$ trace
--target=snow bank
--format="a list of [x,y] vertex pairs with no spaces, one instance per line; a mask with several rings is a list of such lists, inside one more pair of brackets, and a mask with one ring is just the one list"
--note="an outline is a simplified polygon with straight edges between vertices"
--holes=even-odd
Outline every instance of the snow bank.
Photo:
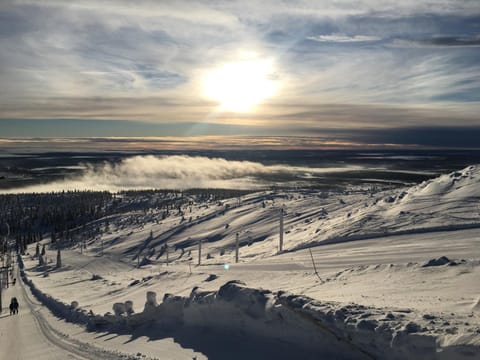
[[30,279],[28,279],[23,268],[23,262],[19,256],[20,275],[23,281],[26,285],[28,285],[33,295],[47,307],[51,312],[57,316],[65,319],[70,322],[82,324],[86,324],[90,321],[90,317],[86,310],[82,309],[78,307],[78,302],[74,301],[70,304],[66,304],[39,290]]
[[429,324],[434,317],[422,317],[411,310],[393,309],[387,310],[355,304],[343,304],[331,302],[321,302],[302,295],[296,295],[282,291],[276,293],[266,290],[248,287],[242,282],[236,280],[227,282],[216,291],[204,291],[195,286],[188,297],[165,294],[161,303],[157,304],[156,293],[147,291],[144,310],[139,313],[133,313],[133,304],[114,304],[115,308],[122,310],[127,306],[132,311],[117,311],[117,314],[96,315],[60,302],[38,290],[22,271],[22,278],[30,287],[35,296],[57,315],[70,321],[87,325],[92,330],[101,329],[113,331],[131,331],[140,326],[151,324],[166,331],[184,328],[201,330],[206,329],[246,334],[257,339],[275,340],[289,343],[319,354],[337,359],[479,359],[480,345],[477,334],[458,334],[450,332],[448,328],[432,328]]

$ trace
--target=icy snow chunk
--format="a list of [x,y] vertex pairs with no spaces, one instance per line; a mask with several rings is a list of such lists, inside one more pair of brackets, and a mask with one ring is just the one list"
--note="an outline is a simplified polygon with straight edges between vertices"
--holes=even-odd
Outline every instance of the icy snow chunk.
[[126,301],[125,302],[125,310],[127,315],[130,315],[134,313],[133,306],[133,301],[129,300],[128,300]]
[[218,277],[218,275],[212,274],[211,274],[207,277],[208,278],[203,281],[206,282],[210,282],[217,279]]
[[417,333],[422,331],[423,330],[421,326],[419,324],[412,322],[410,322],[405,325],[405,332],[408,334],[413,333]]
[[134,286],[140,283],[140,280],[136,279],[137,280],[134,280],[128,285],[129,287]]
[[246,287],[244,283],[237,281],[230,281],[223,285],[219,290],[217,294],[217,299],[233,303],[239,308],[244,310],[246,314],[254,318],[260,318],[265,317],[266,306],[271,296],[271,291],[267,290],[251,288]]
[[374,331],[377,326],[378,326],[378,322],[375,320],[367,320],[363,319],[357,323],[357,328],[363,330]]
[[144,312],[150,311],[156,308],[158,304],[157,305],[156,295],[157,297],[156,292],[150,291],[149,290],[146,294],[146,301],[144,309]]
[[192,290],[188,300],[185,305],[189,305],[192,303],[202,304],[203,303],[213,303],[215,299],[216,295],[216,291],[201,291],[198,287],[194,287]]
[[446,256],[443,256],[437,259],[432,259],[423,265],[422,266],[422,267],[441,266],[447,264],[451,262]]
[[124,303],[114,303],[112,309],[113,307],[113,309],[115,316],[120,317],[126,313],[126,307]]

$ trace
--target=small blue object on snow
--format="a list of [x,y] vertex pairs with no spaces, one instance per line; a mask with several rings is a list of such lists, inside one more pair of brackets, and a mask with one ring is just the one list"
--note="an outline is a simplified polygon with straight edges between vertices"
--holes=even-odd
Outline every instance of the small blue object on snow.
[[229,264],[224,264],[224,268],[225,270],[229,270],[230,266]]

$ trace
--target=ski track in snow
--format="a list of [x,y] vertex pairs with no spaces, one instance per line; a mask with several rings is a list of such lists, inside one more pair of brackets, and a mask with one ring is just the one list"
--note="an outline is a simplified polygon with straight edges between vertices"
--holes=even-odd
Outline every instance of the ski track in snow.
[[123,354],[115,354],[111,352],[97,348],[89,344],[80,342],[79,340],[69,338],[50,325],[43,315],[45,308],[42,304],[34,300],[31,293],[25,288],[17,269],[17,284],[4,291],[4,298],[8,299],[15,296],[19,299],[20,305],[20,310],[18,315],[10,315],[6,314],[7,309],[4,308],[2,319],[0,321],[0,327],[2,334],[2,339],[8,343],[1,345],[2,351],[0,359],[45,359],[52,360],[75,359],[84,360],[95,359],[118,360],[125,360],[133,357]]

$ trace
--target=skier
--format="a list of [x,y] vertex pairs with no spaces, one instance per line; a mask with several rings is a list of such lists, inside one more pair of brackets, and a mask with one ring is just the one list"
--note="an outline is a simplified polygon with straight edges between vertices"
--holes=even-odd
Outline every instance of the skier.
[[10,315],[14,314],[18,314],[18,309],[19,305],[17,300],[16,297],[13,297],[11,300],[10,307],[9,305],[10,311]]

